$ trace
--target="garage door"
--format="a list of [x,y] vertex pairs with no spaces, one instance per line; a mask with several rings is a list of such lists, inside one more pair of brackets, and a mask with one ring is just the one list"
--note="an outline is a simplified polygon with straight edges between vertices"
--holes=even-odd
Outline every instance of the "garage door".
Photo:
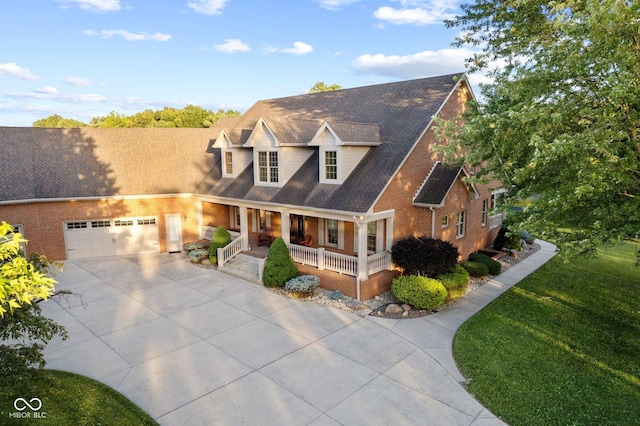
[[64,222],[64,234],[67,259],[147,253],[155,253],[160,251],[159,236],[159,231],[156,217],[137,217],[133,218],[104,219],[100,220]]

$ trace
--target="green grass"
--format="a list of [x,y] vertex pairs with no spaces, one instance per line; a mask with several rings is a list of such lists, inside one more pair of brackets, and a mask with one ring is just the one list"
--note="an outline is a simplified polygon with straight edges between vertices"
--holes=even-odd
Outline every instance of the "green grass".
[[[121,425],[158,425],[155,421],[147,414],[122,395],[109,387],[86,377],[66,372],[51,370],[35,370],[33,376],[28,380],[9,388],[0,389],[0,424],[31,425]],[[39,398],[42,402],[42,408],[36,412],[41,418],[34,419],[34,413],[28,407],[22,412],[28,412],[31,418],[20,418],[10,417],[10,413],[17,413],[13,403],[17,398],[23,398],[29,402],[32,398]]]
[[601,250],[598,259],[580,259],[567,263],[556,257],[495,301],[461,327],[454,341],[454,356],[464,375],[470,379],[467,388],[483,405],[510,425],[623,425],[640,424],[640,268],[635,266],[637,245],[627,243]]

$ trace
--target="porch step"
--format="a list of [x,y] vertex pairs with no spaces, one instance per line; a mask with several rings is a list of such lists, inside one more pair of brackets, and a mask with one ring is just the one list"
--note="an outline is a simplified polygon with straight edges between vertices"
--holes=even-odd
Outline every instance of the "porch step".
[[240,253],[226,263],[222,268],[218,269],[220,271],[252,282],[261,284],[258,271],[259,265],[259,259],[255,257]]

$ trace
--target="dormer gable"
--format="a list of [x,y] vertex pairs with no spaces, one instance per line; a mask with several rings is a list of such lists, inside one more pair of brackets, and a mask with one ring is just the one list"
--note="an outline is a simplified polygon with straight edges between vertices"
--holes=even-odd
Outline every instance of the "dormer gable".
[[251,150],[241,149],[243,145],[234,142],[241,140],[237,138],[242,136],[243,132],[246,134],[246,129],[222,129],[211,146],[220,150],[222,177],[235,178],[251,163],[252,159]]
[[310,142],[308,146],[319,146],[319,183],[342,184],[348,177],[372,147],[380,145],[380,132],[379,125],[375,124],[340,122],[331,122],[324,121]]

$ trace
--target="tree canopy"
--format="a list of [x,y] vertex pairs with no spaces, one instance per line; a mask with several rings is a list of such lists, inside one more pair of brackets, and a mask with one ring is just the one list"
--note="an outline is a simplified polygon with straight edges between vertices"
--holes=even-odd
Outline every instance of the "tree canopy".
[[480,47],[479,52],[467,60],[469,71],[486,71],[493,81],[482,87],[480,100],[465,115],[465,125],[457,129],[453,122],[441,123],[441,136],[449,144],[449,154],[460,147],[465,156],[460,161],[485,166],[484,174],[501,180],[512,202],[527,199],[535,201],[521,218],[520,224],[541,237],[553,239],[570,252],[592,252],[597,244],[639,234],[640,230],[640,22],[640,3],[629,0],[478,0],[462,6],[462,14],[447,22],[448,27],[458,27],[461,31],[455,45]]
[[310,94],[324,92],[336,90],[340,90],[342,88],[341,86],[337,84],[333,84],[329,86],[328,86],[322,81],[320,81],[310,88],[309,93]]
[[240,115],[238,111],[220,109],[216,111],[209,110],[193,105],[188,105],[181,109],[166,107],[160,110],[155,110],[148,109],[128,116],[114,111],[105,116],[95,117],[88,124],[72,119],[66,119],[56,114],[37,121],[33,123],[33,127],[62,127],[66,128],[77,127],[87,127],[110,128],[120,127],[135,128],[145,127],[176,128],[208,128],[216,121],[223,117]]

